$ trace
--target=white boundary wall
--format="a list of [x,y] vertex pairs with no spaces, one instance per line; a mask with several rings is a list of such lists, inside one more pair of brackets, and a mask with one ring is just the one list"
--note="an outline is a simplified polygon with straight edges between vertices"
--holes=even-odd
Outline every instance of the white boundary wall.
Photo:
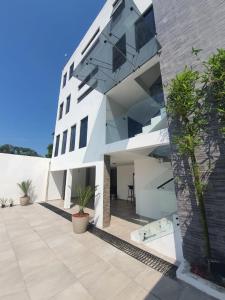
[[10,198],[14,200],[14,204],[18,204],[21,193],[17,183],[28,179],[32,180],[32,186],[30,195],[32,202],[40,202],[46,200],[46,193],[48,178],[48,173],[49,169],[50,159],[45,158],[24,156],[7,154],[0,154],[0,198]]

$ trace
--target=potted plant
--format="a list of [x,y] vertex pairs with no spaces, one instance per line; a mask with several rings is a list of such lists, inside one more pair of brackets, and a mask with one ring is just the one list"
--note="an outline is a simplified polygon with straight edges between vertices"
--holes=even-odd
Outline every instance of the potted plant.
[[21,206],[23,206],[27,205],[30,201],[29,192],[31,185],[31,180],[26,180],[28,181],[23,181],[20,183],[18,183],[18,185],[21,190],[23,194],[22,198],[21,196],[20,198],[20,202]]
[[0,207],[5,208],[6,204],[6,200],[3,198],[0,199],[1,205],[2,206]]
[[8,199],[8,203],[9,207],[12,207],[13,205],[13,199]]
[[73,231],[78,234],[84,233],[87,229],[87,228],[89,221],[89,214],[84,212],[84,209],[85,207],[95,194],[95,189],[90,186],[88,186],[83,188],[79,187],[78,188],[78,198],[79,212],[72,215],[72,217]]

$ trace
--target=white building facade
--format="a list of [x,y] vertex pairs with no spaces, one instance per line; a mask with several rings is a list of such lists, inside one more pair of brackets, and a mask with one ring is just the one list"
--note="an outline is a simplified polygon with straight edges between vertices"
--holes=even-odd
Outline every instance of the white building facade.
[[[172,221],[177,212],[172,169],[170,159],[170,150],[162,82],[160,68],[160,45],[157,40],[152,0],[108,0],[82,40],[78,47],[63,69],[62,76],[55,130],[53,156],[51,162],[48,189],[48,200],[63,199],[65,208],[69,208],[76,199],[76,187],[88,185],[97,186],[94,208],[95,214],[93,223],[100,228],[110,226],[110,209],[112,202],[118,199],[132,202],[138,215],[154,220],[163,220],[165,224],[157,224],[160,228],[164,227],[167,236],[170,232],[168,220]],[[148,228],[142,240],[149,237],[154,230]],[[133,238],[139,240],[141,233],[133,233]]]

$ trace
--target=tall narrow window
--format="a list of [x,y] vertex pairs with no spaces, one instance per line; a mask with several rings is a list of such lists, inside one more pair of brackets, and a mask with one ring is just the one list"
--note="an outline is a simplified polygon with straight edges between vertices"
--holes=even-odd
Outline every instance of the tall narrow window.
[[122,12],[125,7],[125,1],[123,0],[116,0],[113,4],[113,10],[111,16],[113,22],[120,16]]
[[60,136],[59,134],[56,138],[55,149],[54,156],[57,157],[58,156],[59,148]]
[[72,63],[71,67],[70,65],[69,74],[69,79],[71,79],[73,75],[74,69],[74,63]]
[[64,87],[66,85],[67,77],[67,73],[65,73],[63,77],[63,83],[62,87]]
[[79,147],[80,148],[86,147],[87,143],[87,139],[88,123],[88,117],[85,117],[85,118],[81,120],[80,132],[80,136]]
[[114,45],[113,50],[113,63],[112,61],[113,67],[113,72],[114,72],[126,62],[126,35],[124,34],[120,40]]
[[70,142],[70,147],[69,151],[71,152],[75,150],[75,146],[76,134],[76,125],[75,125],[71,127],[71,131]]
[[61,103],[59,110],[59,120],[62,119],[63,113],[63,109],[64,103]]
[[153,7],[152,7],[146,11],[138,20],[135,24],[135,33],[136,47],[137,51],[138,51],[153,38],[156,34],[156,29],[155,24]]
[[70,104],[71,100],[71,96],[70,94],[67,98],[66,105],[66,115],[70,110]]
[[62,147],[61,154],[65,154],[66,150],[67,138],[67,130],[63,132],[63,136]]

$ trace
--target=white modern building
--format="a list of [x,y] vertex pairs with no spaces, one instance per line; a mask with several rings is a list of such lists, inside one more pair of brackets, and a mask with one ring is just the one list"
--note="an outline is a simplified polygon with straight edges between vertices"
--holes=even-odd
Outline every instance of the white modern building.
[[94,224],[101,228],[110,225],[110,209],[117,205],[122,210],[128,209],[127,202],[131,207],[130,211],[142,218],[148,219],[150,223],[139,231],[131,233],[131,238],[137,241],[152,245],[160,252],[156,241],[161,240],[164,249],[163,254],[177,258],[174,250],[164,250],[173,244],[176,233],[176,200],[170,156],[170,150],[167,126],[167,121],[160,67],[160,45],[157,39],[152,0],[108,0],[82,40],[78,47],[63,69],[59,98],[55,130],[53,156],[51,161],[47,200],[64,199],[64,208],[69,208],[76,200],[76,187],[88,185],[97,186],[96,195],[94,202]]

